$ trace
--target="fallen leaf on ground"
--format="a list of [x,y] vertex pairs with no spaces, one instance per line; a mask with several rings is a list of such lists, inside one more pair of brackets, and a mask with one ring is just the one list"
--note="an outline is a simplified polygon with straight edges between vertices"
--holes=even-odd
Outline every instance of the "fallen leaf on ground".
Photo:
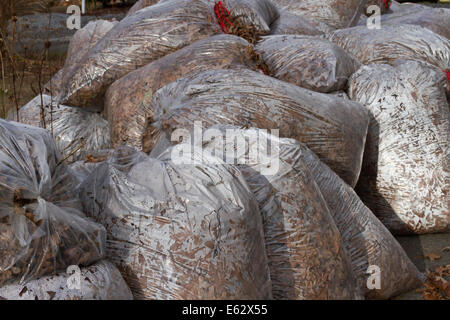
[[442,258],[441,257],[441,256],[434,253],[432,253],[424,255],[424,257],[430,260],[431,261],[437,260]]
[[422,293],[424,300],[450,300],[450,282],[443,277],[450,276],[450,265],[436,267],[433,272],[427,271],[427,280],[423,284],[424,288],[416,290]]

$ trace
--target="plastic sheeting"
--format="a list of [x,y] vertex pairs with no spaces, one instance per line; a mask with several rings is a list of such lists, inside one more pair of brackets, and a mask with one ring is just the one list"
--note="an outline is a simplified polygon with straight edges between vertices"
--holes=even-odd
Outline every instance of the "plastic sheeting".
[[201,73],[179,80],[164,87],[154,94],[152,104],[155,114],[149,121],[144,138],[144,150],[151,151],[162,132],[170,136],[177,129],[191,129],[195,121],[200,121],[207,127],[216,124],[227,124],[240,126],[257,127],[265,129],[279,129],[280,136],[294,138],[305,143],[351,185],[355,185],[359,175],[368,123],[368,113],[360,104],[333,96],[314,92],[252,71],[216,70]]
[[[281,9],[279,18],[272,23],[271,28],[271,35],[293,34],[306,35],[320,35],[324,33],[322,30],[324,28],[319,28],[314,21],[302,16],[295,15]],[[326,31],[331,31],[331,27],[330,30]]]
[[105,239],[105,228],[89,220],[79,211],[81,204],[75,191],[76,181],[61,161],[52,138],[45,130],[17,123],[0,120],[0,257],[0,286],[14,282],[22,282],[60,271],[65,271],[66,267],[72,265],[86,266],[102,258],[104,253]]
[[131,73],[112,84],[106,93],[105,108],[111,128],[111,139],[114,147],[124,143],[142,150],[142,139],[147,118],[152,117],[154,113],[150,104],[154,93],[162,87],[181,78],[203,71],[216,69],[243,68],[247,67],[256,70],[257,66],[253,59],[255,55],[252,45],[240,37],[229,35],[217,35],[197,42],[152,63]]
[[[419,286],[423,277],[397,241],[370,210],[365,206],[353,189],[341,179],[312,152],[305,146],[291,140],[290,145],[292,149],[297,150],[301,155],[301,159],[305,165],[311,172],[324,198],[342,236],[345,247],[350,256],[354,273],[357,277],[359,285],[368,299],[386,299],[411,290]],[[378,281],[379,289],[377,289],[377,275],[379,276]]]
[[349,97],[362,103],[372,113],[365,153],[362,172],[357,191],[363,200],[390,230],[396,234],[442,232],[450,230],[449,182],[450,158],[450,113],[446,95],[447,84],[444,72],[437,72],[416,62],[406,62],[394,67],[387,65],[371,65],[363,67],[353,75],[349,83]]
[[281,35],[264,37],[256,46],[256,50],[261,56],[269,71],[270,75],[278,79],[312,90],[325,93],[345,89],[348,79],[359,68],[360,63],[352,57],[341,48],[330,41],[309,36]]
[[0,300],[132,300],[133,297],[131,292],[117,268],[112,263],[103,260],[87,268],[82,268],[78,279],[78,274],[71,275],[62,273],[56,275],[43,277],[32,281],[24,285],[8,285],[0,288]]
[[[310,19],[313,19],[322,22],[335,29],[340,29],[355,25],[358,21],[360,15],[364,7],[366,0],[324,0],[320,1],[312,0],[273,0],[271,1],[281,9],[293,14],[303,15]],[[321,30],[326,32],[328,30]]]
[[105,225],[108,232],[108,256],[121,270],[136,299],[271,299],[271,287],[268,264],[264,246],[264,238],[261,217],[254,197],[237,168],[196,152],[191,155],[179,156],[170,148],[156,160],[125,147],[120,147],[109,161],[99,166],[81,186],[83,204],[90,215]]
[[44,127],[42,116],[42,104],[45,117],[45,128],[53,134],[58,150],[68,162],[73,162],[79,160],[84,160],[89,155],[98,150],[106,149],[110,147],[109,123],[98,113],[89,112],[79,108],[73,108],[61,105],[58,107],[55,101],[52,102],[52,97],[44,94],[41,101],[41,96],[36,97],[26,105],[19,109],[19,118],[21,122],[38,127]]
[[97,108],[102,107],[104,94],[110,84],[129,73],[145,65],[196,41],[221,32],[220,28],[216,21],[213,7],[208,0],[171,0],[147,7],[122,20],[102,39],[88,52],[80,63],[64,76],[62,85],[63,89],[59,97],[60,103],[76,107]]
[[88,51],[101,39],[118,23],[117,21],[113,22],[102,20],[98,20],[94,21],[91,21],[84,27],[76,32],[73,36],[69,44],[66,61],[64,66],[45,86],[45,93],[56,97],[60,91],[64,74],[73,68],[76,64],[80,62]]
[[327,38],[338,45],[358,59],[362,64],[379,63],[393,64],[398,60],[413,60],[428,64],[442,71],[449,68],[450,54],[450,40],[438,35],[427,29],[420,26],[410,25],[383,25],[382,29],[369,29],[365,26],[361,26],[347,29],[339,30],[327,35]]
[[[214,154],[228,163],[237,165],[257,199],[263,219],[266,249],[270,268],[274,299],[335,299],[357,299],[361,298],[357,284],[352,272],[349,258],[344,248],[341,236],[331,216],[327,206],[312,176],[300,158],[299,149],[294,149],[282,139],[257,129],[241,130],[237,127],[213,126],[210,131],[205,131],[201,144],[204,154]],[[207,139],[209,134],[213,136],[212,140]]]

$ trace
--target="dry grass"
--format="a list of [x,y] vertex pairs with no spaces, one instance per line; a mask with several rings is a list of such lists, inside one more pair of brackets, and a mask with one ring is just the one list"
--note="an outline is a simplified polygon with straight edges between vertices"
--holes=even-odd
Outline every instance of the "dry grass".
[[[11,110],[17,111],[22,105],[41,92],[44,85],[57,70],[61,67],[64,62],[64,57],[49,57],[47,48],[39,55],[32,57],[25,53],[20,55],[15,52],[13,43],[20,35],[15,34],[14,22],[18,19],[15,16],[29,14],[35,12],[44,12],[48,10],[49,5],[53,4],[53,0],[2,0],[0,4],[0,118],[6,118],[11,112]],[[7,31],[8,22],[13,21],[12,27]]]
[[[7,63],[4,67],[4,78],[0,82],[0,118],[5,118],[9,115],[17,120],[15,113],[18,106],[21,107],[39,94],[44,84],[48,82],[51,78],[64,64],[65,56],[46,57],[42,60],[36,59],[22,59],[22,57],[16,56],[15,67],[17,68],[16,73],[16,77],[13,77],[13,73],[11,63]],[[5,89],[6,93],[2,94],[3,88]],[[41,85],[39,87],[39,80]],[[16,95],[14,93],[15,89]]]
[[[81,0],[72,0],[67,2],[59,0],[0,0],[0,118],[5,118],[14,114],[17,121],[17,110],[26,103],[36,96],[42,93],[44,86],[59,69],[63,67],[66,56],[49,56],[47,47],[52,45],[46,42],[46,48],[40,53],[32,56],[26,52],[22,54],[15,52],[13,43],[21,37],[15,29],[15,21],[17,21],[17,16],[25,15],[37,12],[53,12],[56,7],[51,7],[55,5],[81,4]],[[121,7],[122,8],[103,9],[101,1],[87,0],[87,10],[92,9],[94,14],[96,13],[100,14],[106,11],[118,10],[122,11],[128,9]],[[11,23],[8,31],[8,23]]]

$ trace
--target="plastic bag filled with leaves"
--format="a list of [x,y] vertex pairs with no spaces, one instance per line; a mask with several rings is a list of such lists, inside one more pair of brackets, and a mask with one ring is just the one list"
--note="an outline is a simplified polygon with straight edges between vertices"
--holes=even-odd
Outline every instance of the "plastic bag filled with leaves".
[[423,27],[414,25],[383,25],[382,29],[368,29],[367,26],[360,26],[347,29],[337,30],[332,33],[325,35],[328,39],[340,46],[349,53],[358,59],[362,64],[379,63],[393,64],[398,60],[413,60],[428,64],[441,71],[450,68],[450,40],[447,39]]
[[359,67],[360,63],[352,57],[340,47],[330,41],[310,36],[281,35],[277,36],[268,36],[263,38],[256,46],[256,52],[259,53],[270,75],[276,78],[311,90],[325,93],[345,89],[348,79]]
[[275,5],[282,10],[286,10],[290,13],[306,17],[309,19],[317,20],[335,29],[340,29],[355,25],[358,21],[359,17],[363,11],[366,0],[324,0],[320,1],[314,0],[271,0]]
[[127,16],[129,16],[142,9],[146,7],[154,5],[160,2],[167,1],[169,0],[139,0],[130,8],[127,14]]
[[70,164],[69,168],[72,172],[73,176],[75,177],[78,182],[79,187],[89,176],[92,171],[99,165],[103,162],[109,159],[114,153],[114,149],[104,149],[102,150],[97,150],[87,155],[85,160],[80,160]]
[[[275,136],[268,134],[266,130],[250,129],[246,130],[227,126],[214,126],[203,132],[201,147],[205,154],[212,154],[238,167],[258,201],[263,221],[266,249],[270,270],[274,299],[299,299],[303,300],[324,299],[358,299],[362,297],[353,274],[349,259],[340,235],[321,193],[308,169],[303,165],[299,152]],[[186,142],[195,145],[194,134],[187,137]]]
[[[217,21],[223,32],[237,35],[247,39],[249,41],[253,42],[257,40],[258,36],[269,34],[271,24],[278,18],[279,14],[277,9],[270,0],[207,0],[214,11]],[[128,15],[134,14],[136,11],[148,6],[158,3],[166,2],[172,0],[139,0],[130,10]]]
[[197,152],[182,154],[170,148],[156,160],[122,145],[111,159],[97,167],[81,187],[81,197],[88,214],[105,225],[108,233],[107,251],[109,259],[117,265],[122,272],[136,299],[267,299],[271,297],[271,286],[265,249],[262,222],[257,203],[237,167],[224,164],[220,159]]
[[75,271],[72,275],[65,273],[61,273],[50,276],[45,276],[22,285],[7,285],[0,288],[0,300],[134,300],[131,291],[117,268],[110,262],[103,260],[93,265],[82,269],[79,274],[77,268],[68,271]]
[[76,107],[98,108],[103,106],[103,98],[108,86],[128,73],[196,41],[221,32],[220,28],[216,21],[213,7],[208,0],[171,0],[147,7],[122,20],[83,57],[82,61],[64,75],[62,85],[62,91],[59,96],[60,103]]
[[391,0],[367,0],[366,4],[362,13],[367,16],[369,16],[374,13],[372,11],[371,13],[370,7],[376,5],[374,6],[378,6],[379,10],[380,13],[383,14],[388,13],[390,10]]
[[105,108],[111,128],[111,139],[114,147],[123,144],[128,144],[142,150],[142,139],[147,119],[153,116],[151,101],[154,93],[167,84],[190,75],[207,70],[237,68],[249,68],[257,70],[256,56],[252,45],[242,38],[232,35],[217,35],[197,42],[152,63],[131,73],[115,82],[106,92]]
[[[263,220],[274,298],[300,299],[301,298],[344,299],[352,288],[353,298],[359,298],[359,291],[368,299],[386,299],[411,290],[419,286],[423,278],[394,237],[370,210],[361,201],[354,190],[341,179],[310,150],[303,144],[292,139],[281,138],[261,129],[240,129],[228,126],[213,126],[200,137],[195,135],[196,142],[200,141],[205,151],[221,158],[227,158],[230,163],[235,162],[258,200]],[[352,284],[352,278],[345,275],[342,268],[346,266],[346,255],[348,255],[352,275],[356,277],[357,285]],[[381,271],[378,283],[369,282],[373,287],[367,285],[370,273]],[[169,141],[163,136],[157,145],[166,146],[180,141]],[[183,141],[192,141],[195,131],[183,136]],[[320,277],[335,272],[334,276]],[[332,291],[340,287],[341,292]],[[339,282],[347,278],[346,283]],[[309,281],[301,281],[302,277]],[[327,216],[332,217],[331,223]]]
[[[270,35],[294,34],[303,35],[320,35],[324,33],[322,29],[317,26],[314,20],[308,19],[307,17],[298,15],[292,14],[284,10],[280,10],[280,14],[279,18],[272,23]],[[326,31],[331,31],[331,27],[330,29]]]
[[305,143],[351,185],[355,185],[359,175],[360,168],[369,118],[367,112],[360,104],[334,96],[318,93],[248,70],[243,71],[227,70],[214,70],[204,72],[178,80],[160,89],[153,97],[152,105],[154,116],[149,120],[143,140],[144,150],[151,151],[161,134],[166,134],[169,138],[176,129],[191,129],[195,121],[202,121],[206,127],[216,124],[227,124],[239,126],[257,127],[265,129],[279,129],[280,136],[294,138]]
[[364,204],[353,189],[348,185],[326,165],[310,150],[304,145],[292,140],[284,139],[283,142],[290,145],[290,148],[299,152],[301,160],[310,171],[316,182],[325,200],[343,239],[344,245],[350,257],[353,271],[357,278],[359,286],[367,299],[387,299],[409,291],[419,286],[423,277],[409,258],[406,253],[394,237],[370,210]]
[[80,160],[71,164],[69,167],[72,172],[72,173],[77,180],[78,182],[78,186],[82,186],[81,185],[89,176],[91,172],[95,169],[98,164],[99,163],[92,162],[88,162]]
[[64,73],[68,71],[81,61],[85,54],[101,39],[118,23],[117,21],[113,22],[102,20],[94,20],[96,21],[91,21],[84,27],[76,32],[73,36],[69,44],[66,61],[64,67],[56,74],[53,77],[45,86],[45,93],[56,97],[59,93],[61,88]]
[[45,130],[17,123],[0,120],[0,282],[0,286],[11,282],[23,282],[42,276],[65,270],[67,266],[74,265],[87,266],[103,257],[105,242],[105,228],[87,219],[80,210],[81,204],[75,191],[76,181],[61,161],[52,138]]
[[450,113],[446,95],[447,82],[444,73],[428,68],[417,62],[409,61],[396,66],[382,65],[373,65],[365,66],[352,76],[349,82],[349,98],[360,102],[369,110],[371,117],[361,176],[357,188],[357,192],[366,204],[392,232],[397,234],[443,232],[450,231],[449,173],[450,167]]
[[418,10],[414,10],[411,12],[406,12],[394,13],[382,16],[381,21],[382,26],[386,24],[392,25],[401,24],[407,24],[418,25],[426,28],[446,38],[446,39],[450,39],[450,9],[446,8],[428,8],[430,9]]
[[38,127],[46,128],[53,136],[56,142],[57,149],[64,158],[69,162],[86,159],[87,156],[96,151],[106,149],[110,147],[110,131],[108,122],[98,113],[86,111],[79,108],[74,108],[62,105],[58,106],[54,100],[52,104],[52,97],[47,95],[39,95],[19,110],[19,116],[20,122]]
[[431,7],[423,4],[411,3],[409,2],[405,3],[401,3],[394,0],[390,1],[389,9],[389,13],[393,13],[395,14],[400,13],[407,14],[431,9]]
[[223,32],[230,33],[240,36],[252,43],[256,42],[260,36],[269,34],[271,30],[270,27],[273,22],[279,17],[278,9],[274,6],[270,0],[231,0],[215,1],[209,0],[213,3],[215,3],[214,7],[217,20]]

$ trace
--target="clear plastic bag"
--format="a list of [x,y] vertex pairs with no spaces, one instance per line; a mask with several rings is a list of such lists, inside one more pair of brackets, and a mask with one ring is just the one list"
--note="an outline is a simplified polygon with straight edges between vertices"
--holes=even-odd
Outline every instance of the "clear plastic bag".
[[[268,134],[266,130],[250,129],[246,130],[227,126],[212,126],[209,131],[204,131],[201,145],[203,153],[217,156],[221,159],[237,166],[257,199],[263,219],[264,233],[272,283],[273,298],[277,300],[284,299],[299,299],[304,300],[327,299],[337,300],[362,298],[351,268],[350,261],[337,228],[319,189],[309,171],[302,162],[298,148],[294,149],[282,139]],[[208,140],[209,133],[214,137]],[[197,143],[191,140],[186,143]]]
[[391,0],[390,3],[389,9],[390,13],[397,14],[409,14],[414,12],[418,12],[431,9],[431,7],[426,5],[414,3],[406,2],[408,3],[401,3],[394,0]]
[[369,16],[373,14],[372,12],[370,13],[367,12],[367,7],[374,4],[379,3],[377,4],[381,9],[382,15],[381,17],[382,21],[385,17],[392,16],[407,16],[411,14],[418,13],[432,9],[432,6],[423,5],[415,3],[400,3],[394,0],[387,0],[389,8],[390,9],[386,10],[386,5],[383,0],[369,0],[366,8],[365,15],[361,15],[360,19],[357,25],[367,25],[367,19],[366,15]]
[[80,62],[88,51],[101,39],[119,22],[116,21],[112,22],[104,20],[94,20],[96,21],[91,21],[84,27],[76,32],[73,36],[69,44],[66,61],[64,66],[45,86],[45,93],[56,97],[60,93],[64,73],[72,69],[76,64]]
[[450,38],[450,9],[446,8],[430,8],[428,9],[405,11],[402,10],[400,13],[394,13],[383,15],[381,21],[382,25],[387,24],[392,25],[403,24],[407,24],[418,25],[428,29],[444,37],[449,40]]
[[108,86],[116,80],[137,69],[168,54],[184,47],[196,41],[221,32],[220,28],[216,21],[213,5],[208,0],[171,0],[147,7],[123,19],[85,55],[82,61],[64,75],[62,86],[62,91],[59,96],[60,103],[76,107],[97,108],[103,107],[103,99]]
[[[270,0],[224,0],[222,1],[211,1],[212,3],[216,2],[215,10],[220,10],[216,14],[219,24],[223,23],[222,28],[224,32],[235,34],[244,38],[252,43],[256,42],[257,38],[260,36],[269,34],[271,25],[279,16],[278,9],[274,6]],[[216,8],[222,4],[222,8]],[[225,17],[227,19],[222,19],[221,17]]]
[[345,89],[348,79],[359,68],[360,63],[352,57],[341,48],[330,41],[310,36],[282,35],[265,37],[260,41],[256,47],[256,51],[260,54],[271,76],[276,78],[314,91],[326,93],[335,91]]
[[383,25],[382,29],[368,29],[365,25],[347,29],[338,30],[326,35],[328,39],[340,46],[349,53],[358,59],[362,64],[379,63],[393,64],[398,60],[413,60],[428,64],[442,71],[449,68],[450,54],[450,41],[442,36],[436,34],[428,29],[419,26],[411,25]]
[[261,218],[256,201],[238,169],[219,161],[215,158],[202,155],[194,151],[193,155],[177,156],[176,151],[169,149],[155,160],[122,145],[110,160],[98,166],[81,187],[81,196],[87,213],[105,225],[109,235],[107,247],[109,259],[116,263],[137,299],[271,299],[271,287],[268,264],[264,246],[264,238]]
[[17,123],[0,120],[0,282],[0,286],[8,283],[23,282],[42,276],[65,270],[67,266],[74,265],[87,266],[103,257],[106,236],[104,228],[86,218],[80,210],[81,204],[75,190],[76,181],[61,161],[52,138],[45,130]]
[[72,172],[72,174],[76,179],[78,183],[76,187],[80,187],[82,183],[86,180],[95,168],[103,162],[106,161],[114,154],[115,150],[113,149],[105,149],[103,150],[98,150],[88,155],[86,160],[80,160],[73,163],[69,165],[69,168]]
[[[51,276],[47,276],[31,281],[24,285],[8,285],[0,288],[0,300],[133,300],[132,294],[119,271],[112,263],[103,260],[89,267],[81,269],[81,273],[72,275],[62,273]],[[69,288],[68,283],[70,283],[74,286]],[[75,281],[71,282],[71,276]]]
[[73,163],[72,163],[69,167],[72,172],[72,173],[77,180],[78,182],[78,186],[82,186],[81,185],[89,176],[91,172],[95,169],[98,164],[99,163],[94,163],[83,161],[78,161]]
[[150,104],[153,94],[162,87],[181,78],[203,71],[217,69],[242,68],[246,67],[257,70],[257,64],[253,59],[255,55],[252,45],[243,39],[233,35],[217,35],[197,42],[178,51],[164,57],[150,64],[131,73],[112,84],[105,95],[105,108],[111,128],[111,139],[114,147],[123,144],[130,145],[142,150],[142,138],[145,128],[146,120],[154,114]]
[[154,113],[147,126],[143,141],[145,151],[151,151],[161,134],[165,134],[170,137],[176,129],[191,129],[195,121],[203,122],[206,127],[216,124],[227,124],[241,126],[257,127],[265,129],[279,129],[281,137],[294,138],[305,143],[351,185],[355,185],[358,179],[369,118],[367,112],[360,104],[334,96],[318,93],[248,70],[237,71],[233,70],[216,70],[199,73],[179,80],[164,87],[154,94],[152,105]]
[[450,230],[450,204],[448,196],[450,188],[449,174],[450,166],[450,113],[446,95],[447,82],[443,71],[435,71],[417,62],[408,61],[394,67],[387,65],[371,65],[362,67],[349,81],[349,97],[362,103],[371,113],[371,119],[361,175],[357,188],[358,193],[366,204],[394,234],[445,232]]
[[[333,172],[330,168],[320,161],[316,155],[305,146],[294,141],[285,139],[285,143],[290,143],[291,148],[300,153],[302,162],[309,169],[317,184],[325,200],[337,226],[342,236],[345,247],[350,256],[354,274],[357,276],[359,286],[367,299],[387,299],[414,289],[419,286],[423,277],[409,258],[398,242],[377,218],[364,204],[359,198],[355,191]],[[380,289],[376,288],[375,283],[368,281],[371,274],[379,272]],[[370,282],[374,287],[367,287]]]
[[367,0],[363,14],[367,15],[365,16],[369,16],[373,13],[369,13],[368,10],[369,7],[375,5],[379,7],[381,15],[389,12],[390,10],[391,0]]
[[169,1],[167,0],[139,0],[130,8],[127,14],[127,16],[133,15],[136,12],[146,7],[151,6],[163,1]]
[[[38,127],[45,127],[53,136],[56,142],[57,149],[68,162],[73,162],[79,160],[85,160],[87,156],[96,151],[106,149],[110,147],[110,130],[109,123],[100,114],[66,106],[60,105],[58,107],[54,100],[52,104],[52,97],[44,94],[41,101],[41,96],[36,97],[26,105],[19,109],[19,116],[20,122]],[[45,118],[45,126],[42,120],[42,111],[44,112]],[[45,107],[41,108],[42,104]]]
[[[279,138],[261,129],[240,129],[236,127],[219,125],[212,127],[201,135],[195,135],[195,131],[182,140],[201,145],[205,153],[212,154],[237,165],[258,200],[264,224],[267,251],[273,286],[274,299],[314,298],[331,299],[360,298],[360,291],[369,299],[386,299],[411,290],[418,286],[423,278],[400,245],[386,228],[358,197],[355,191],[340,178],[311,151],[303,144],[292,139]],[[367,285],[370,276],[367,272],[369,268],[379,267],[381,289],[374,290]],[[157,145],[166,146],[179,142],[161,138]],[[353,283],[353,276],[357,278],[357,284]],[[301,279],[316,280],[311,282]],[[348,257],[350,266],[346,261]]]
[[[270,0],[204,0],[209,2],[209,5],[213,8],[218,23],[221,27],[223,32],[237,35],[247,39],[250,42],[256,41],[258,36],[269,34],[271,24],[278,18],[279,14],[277,9]],[[136,11],[148,6],[158,3],[166,2],[172,0],[141,0],[130,9],[128,15],[134,14]]]
[[[320,35],[324,33],[320,27],[313,21],[303,16],[293,14],[281,9],[279,18],[272,23],[270,35],[294,34],[305,35]],[[331,29],[327,30],[327,32],[332,30]]]
[[[359,17],[363,11],[366,0],[324,0],[320,1],[314,0],[272,0],[274,4],[281,9],[293,14],[307,17],[309,19],[317,20],[335,29],[339,29],[354,26],[358,21]],[[328,30],[321,30],[326,32]]]
[[107,33],[119,23],[118,21],[96,20],[95,21],[91,21],[85,26],[81,29],[76,32],[72,38],[69,45],[68,50],[67,58],[65,62],[65,67],[69,70],[73,66],[82,61],[83,57],[88,53],[90,49],[96,45]]

